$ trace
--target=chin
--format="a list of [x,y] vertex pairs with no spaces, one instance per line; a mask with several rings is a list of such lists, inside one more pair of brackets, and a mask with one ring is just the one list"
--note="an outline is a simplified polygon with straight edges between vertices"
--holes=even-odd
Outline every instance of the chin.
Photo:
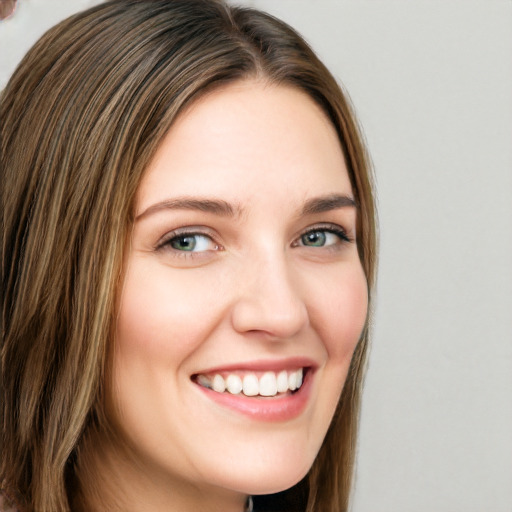
[[253,454],[249,453],[243,459],[231,463],[227,466],[225,461],[217,466],[217,470],[222,467],[222,471],[218,485],[222,487],[229,488],[246,494],[257,495],[272,494],[283,491],[292,487],[305,477],[313,464],[316,454],[316,449],[310,451],[304,447],[304,443],[298,443],[293,446],[293,451],[271,447],[267,447],[260,450],[255,450]]
[[277,475],[273,478],[269,478],[268,475],[262,475],[261,479],[253,475],[252,481],[244,488],[243,492],[252,495],[261,495],[274,494],[289,489],[295,485],[305,477],[311,467],[309,466],[301,471],[287,472],[283,472]]
[[261,495],[274,494],[291,488],[305,477],[311,467],[309,466],[300,469],[287,467],[281,468],[277,470],[271,470],[263,473],[255,472],[249,472],[240,479],[240,475],[236,475],[233,481],[229,483],[225,481],[221,483],[222,487],[230,487],[235,491],[250,495]]

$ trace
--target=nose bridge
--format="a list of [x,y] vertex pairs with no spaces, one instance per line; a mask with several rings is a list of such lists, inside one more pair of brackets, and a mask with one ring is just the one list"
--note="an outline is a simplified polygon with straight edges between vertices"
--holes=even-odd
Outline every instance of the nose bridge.
[[298,281],[294,277],[293,269],[285,250],[274,248],[274,250],[267,250],[254,253],[243,265],[244,269],[241,274],[232,314],[233,327],[239,332],[258,331],[263,332],[274,338],[287,338],[291,337],[301,330],[308,322],[308,313],[304,299],[301,295]]

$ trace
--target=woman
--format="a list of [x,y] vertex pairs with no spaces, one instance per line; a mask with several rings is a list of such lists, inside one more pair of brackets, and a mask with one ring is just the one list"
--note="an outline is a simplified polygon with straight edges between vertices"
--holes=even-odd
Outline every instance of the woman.
[[48,32],[24,58],[1,97],[2,165],[5,210],[2,375],[3,412],[1,477],[4,502],[16,502],[19,509],[50,512],[73,510],[217,510],[239,512],[254,505],[255,510],[346,511],[353,469],[361,381],[368,341],[368,314],[375,269],[375,217],[370,176],[364,148],[349,106],[333,78],[300,37],[284,23],[255,10],[231,7],[214,0],[113,0],[72,17]]

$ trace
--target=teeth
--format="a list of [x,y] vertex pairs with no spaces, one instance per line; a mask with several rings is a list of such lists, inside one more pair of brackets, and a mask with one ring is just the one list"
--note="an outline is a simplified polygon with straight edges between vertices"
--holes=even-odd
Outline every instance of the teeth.
[[288,386],[291,391],[293,391],[297,389],[297,373],[295,372],[293,372],[289,374],[288,381]]
[[259,385],[260,389],[259,394],[263,396],[275,396],[277,393],[277,381],[276,376],[274,372],[267,372],[260,378]]
[[286,371],[282,371],[278,374],[277,379],[277,391],[281,393],[288,391],[289,387],[288,386],[288,375]]
[[225,391],[226,387],[226,384],[222,376],[218,374],[214,376],[212,383],[212,389],[217,392],[221,393]]
[[212,377],[204,375],[198,375],[197,379],[197,383],[202,386],[213,390],[219,393],[228,392],[235,395],[242,393],[246,396],[252,397],[260,395],[260,396],[269,397],[275,396],[279,393],[285,393],[289,391],[295,391],[301,387],[303,380],[303,368],[293,371],[289,371],[284,370],[277,373],[270,371],[266,372],[259,378],[253,373],[248,373],[242,376],[238,374],[229,374],[224,378],[221,374],[216,374]]
[[241,378],[239,376],[235,375],[229,375],[226,380],[226,387],[230,394],[238,394],[242,391],[243,387]]
[[304,372],[300,371],[296,373],[297,377],[296,386],[297,389],[301,387],[303,382],[303,373]]
[[253,374],[249,374],[244,377],[243,382],[243,394],[247,396],[255,396],[259,394],[259,387],[260,389],[258,378]]
[[[202,386],[210,389],[212,388],[211,384],[209,380],[206,376],[203,375],[199,375],[197,381],[198,379],[198,383]],[[222,379],[223,384],[224,383],[224,379]]]

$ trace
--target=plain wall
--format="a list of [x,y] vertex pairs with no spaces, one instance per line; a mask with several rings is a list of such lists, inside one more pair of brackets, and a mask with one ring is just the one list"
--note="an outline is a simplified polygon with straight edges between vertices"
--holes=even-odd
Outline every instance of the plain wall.
[[[512,2],[503,0],[386,0],[253,0],[238,3],[256,6],[282,17],[305,36],[349,92],[362,123],[376,170],[380,216],[381,256],[373,343],[365,389],[358,467],[352,512],[511,512],[512,504]],[[44,30],[65,16],[97,2],[86,0],[22,0],[14,17],[0,24],[0,88],[4,86],[16,63]]]

